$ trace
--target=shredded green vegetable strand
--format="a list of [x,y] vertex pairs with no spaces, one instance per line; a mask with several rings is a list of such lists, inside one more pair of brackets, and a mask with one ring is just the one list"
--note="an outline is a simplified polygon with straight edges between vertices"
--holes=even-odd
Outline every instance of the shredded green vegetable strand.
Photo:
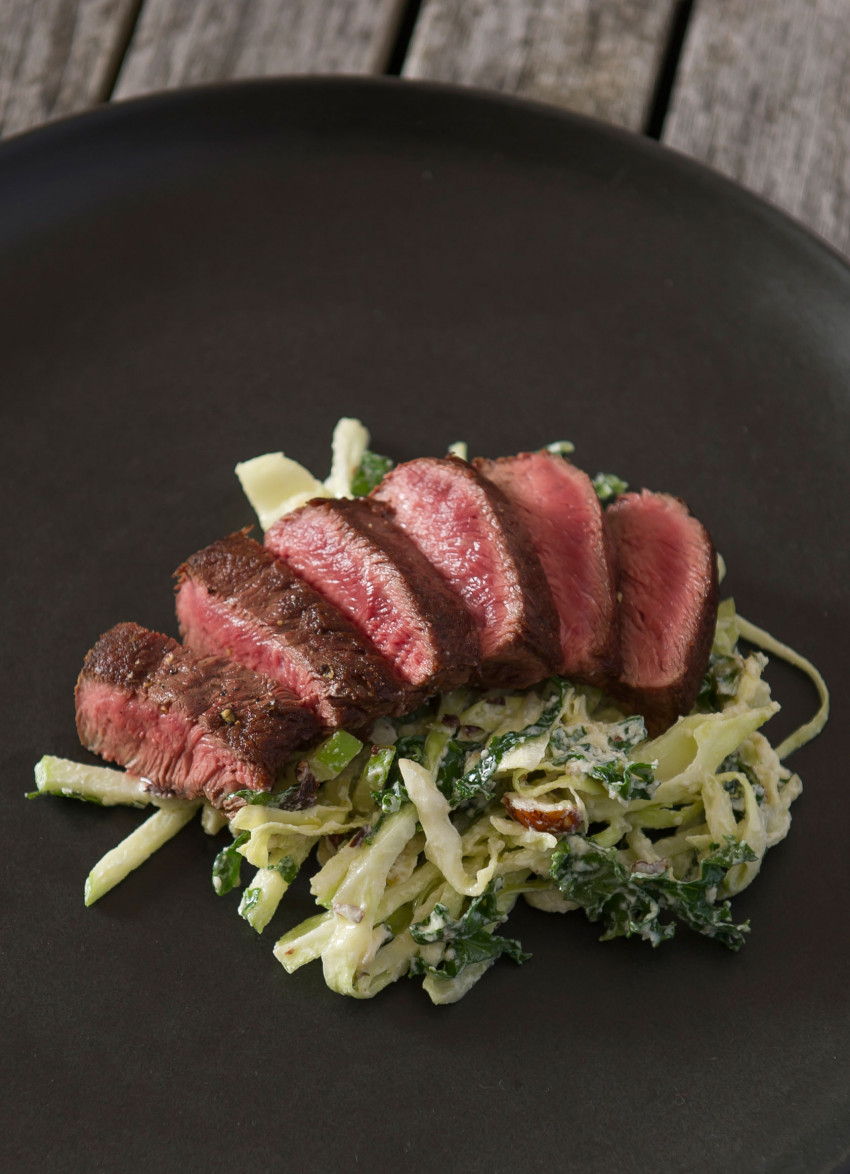
[[816,688],[820,704],[814,717],[783,740],[775,750],[780,761],[813,739],[822,731],[828,720],[830,704],[828,688],[821,674],[811,662],[789,646],[778,640],[769,633],[738,615],[737,622],[741,637],[767,652],[780,657],[809,676]]
[[199,802],[185,802],[175,801],[167,808],[163,807],[152,815],[138,828],[107,854],[94,866],[86,880],[84,893],[86,906],[91,905],[122,880],[182,829],[193,817],[200,806]]

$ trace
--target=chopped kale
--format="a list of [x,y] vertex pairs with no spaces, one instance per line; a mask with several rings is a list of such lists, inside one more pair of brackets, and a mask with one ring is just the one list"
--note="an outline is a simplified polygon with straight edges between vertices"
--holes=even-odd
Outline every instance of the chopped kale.
[[429,965],[419,954],[412,959],[410,975],[429,974],[439,978],[456,978],[468,965],[493,960],[505,953],[519,964],[525,961],[531,956],[523,952],[519,941],[502,937],[493,932],[495,926],[507,921],[507,915],[499,911],[495,894],[501,884],[500,880],[491,885],[484,894],[472,900],[465,912],[455,921],[444,905],[437,903],[428,920],[411,926],[410,933],[416,944],[446,943],[446,950],[438,966]]
[[269,865],[270,869],[278,872],[287,884],[291,884],[295,879],[299,871],[299,866],[290,855],[284,855],[278,863],[274,865]]
[[396,760],[403,759],[408,759],[420,764],[424,764],[426,735],[417,734],[400,737],[395,744]]
[[645,721],[642,715],[633,715],[615,723],[611,723],[608,728],[608,739],[613,747],[623,752],[628,753],[636,746],[646,740],[647,736]]
[[573,754],[575,747],[588,735],[585,727],[580,725],[572,729],[566,729],[562,726],[556,727],[553,731],[548,744],[548,758],[552,765],[559,765],[568,760]]
[[391,458],[366,450],[359,465],[352,478],[351,485],[351,492],[354,497],[360,497],[366,495],[379,484],[388,471],[393,467],[394,463]]
[[415,709],[396,721],[396,727],[400,733],[404,731],[421,733],[423,724],[429,725],[433,719],[436,708],[438,698],[436,697],[427,700]]
[[568,684],[560,678],[551,678],[550,685],[554,690],[554,694],[547,702],[537,720],[518,731],[509,731],[492,739],[483,749],[477,762],[469,771],[457,778],[446,797],[452,807],[481,796],[488,797],[492,794],[494,777],[505,755],[517,745],[551,732],[561,714]]
[[634,799],[650,799],[656,788],[656,784],[652,765],[645,763],[621,763],[613,762],[605,764],[594,764],[587,773],[590,777],[602,783],[612,798],[616,797],[626,803]]
[[554,851],[552,861],[552,876],[562,894],[581,905],[590,921],[602,921],[606,928],[602,940],[637,935],[655,945],[674,936],[677,918],[695,931],[718,940],[733,950],[741,948],[749,923],[734,925],[728,900],[715,904],[717,888],[730,868],[740,863],[754,861],[757,857],[747,844],[728,836],[723,847],[714,845],[710,854],[701,861],[699,877],[683,880],[676,879],[665,861],[650,863],[638,860],[630,869],[619,860],[616,849],[601,847],[580,836],[569,836]]
[[372,798],[384,814],[390,814],[399,810],[409,799],[399,768],[399,760],[405,758],[423,765],[425,756],[426,735],[411,735],[399,738],[393,747],[382,748],[385,756],[386,768],[379,780],[383,785],[371,791]]
[[[240,915],[245,917],[257,907],[264,895],[263,887],[258,886],[249,886],[243,894],[239,908]],[[299,866],[290,855],[285,855],[277,864],[268,866],[268,870],[278,872],[287,885],[291,884],[295,879],[299,871]]]
[[742,671],[740,658],[712,653],[709,660],[709,666],[698,693],[696,703],[699,708],[710,711],[719,711],[737,692]]
[[438,788],[445,797],[451,801],[455,786],[463,774],[467,753],[471,750],[477,748],[477,744],[450,738],[445,747],[437,771],[436,783]]
[[[765,788],[751,767],[744,762],[738,752],[734,752],[725,758],[718,768],[717,774],[736,773],[744,776],[752,788],[757,802],[761,804],[765,796]],[[731,797],[733,810],[740,812],[744,810],[744,805],[743,789],[739,780],[729,779],[724,782],[724,788]]]
[[[305,809],[302,786],[294,785],[281,792],[258,792],[250,790],[243,790],[235,792],[233,797],[238,797],[243,799],[246,805],[253,805],[267,807],[282,810],[301,810]],[[312,801],[306,804],[307,808],[312,805]],[[298,795],[303,796],[300,801]]]
[[259,887],[250,887],[245,890],[242,896],[239,907],[239,912],[241,916],[247,919],[247,915],[253,911],[260,902],[263,895],[263,890]]
[[243,858],[237,849],[250,838],[250,831],[244,831],[216,855],[212,868],[212,883],[217,894],[221,896],[240,884],[241,865]]
[[606,734],[608,749],[607,753],[591,740],[584,726],[579,726],[572,730],[556,729],[549,743],[549,756],[554,766],[571,761],[580,764],[583,773],[603,784],[610,797],[626,803],[634,799],[650,799],[657,786],[652,764],[628,761],[627,754],[647,738],[643,717],[633,716],[609,725]]
[[319,784],[306,762],[301,760],[295,768],[296,783],[280,792],[260,792],[247,789],[235,792],[234,797],[242,798],[246,805],[254,805],[292,811],[306,810],[315,803]]

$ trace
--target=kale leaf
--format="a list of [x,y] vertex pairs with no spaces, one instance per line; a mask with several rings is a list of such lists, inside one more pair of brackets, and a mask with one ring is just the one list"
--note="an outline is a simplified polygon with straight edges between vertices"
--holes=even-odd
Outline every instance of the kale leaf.
[[[716,890],[730,868],[738,864],[756,860],[756,855],[746,843],[727,837],[724,846],[713,845],[710,854],[701,861],[699,876],[685,880],[676,880],[665,860],[653,863],[638,861],[630,869],[619,860],[616,849],[602,847],[580,836],[569,836],[553,852],[551,871],[557,887],[565,897],[578,903],[592,922],[602,921],[606,928],[602,940],[636,935],[656,945],[674,936],[677,918],[697,932],[716,939],[733,950],[741,948],[750,923],[733,924],[729,900],[715,904]],[[663,914],[672,915],[672,920],[661,920]]]
[[425,756],[425,735],[410,735],[399,738],[393,747],[382,748],[384,752],[379,769],[376,765],[377,781],[383,784],[378,788],[371,790],[371,797],[384,814],[390,814],[399,810],[409,799],[399,767],[399,760],[405,758],[423,765]]
[[626,803],[634,799],[650,799],[656,788],[653,765],[643,762],[630,762],[625,755],[647,738],[643,717],[633,716],[612,724],[607,731],[608,755],[589,739],[585,727],[579,726],[572,730],[556,729],[550,741],[549,753],[552,763],[557,766],[570,760],[581,764],[583,773],[603,784],[610,797]]
[[613,761],[605,764],[594,764],[588,772],[589,777],[601,782],[612,798],[616,797],[626,803],[634,799],[650,799],[656,788],[656,784],[652,765],[645,763],[625,763]]
[[393,467],[394,463],[391,458],[366,450],[357,469],[353,475],[351,482],[351,492],[354,497],[360,497],[366,495],[379,484],[388,471]]
[[463,774],[467,753],[478,748],[478,744],[450,738],[443,751],[437,771],[436,784],[441,793],[451,802],[455,787]]
[[505,953],[519,964],[530,958],[517,940],[505,938],[493,932],[495,926],[507,921],[507,916],[498,907],[495,895],[502,882],[498,880],[489,886],[485,893],[473,899],[464,913],[456,920],[451,917],[446,907],[437,902],[427,921],[414,924],[409,929],[415,943],[422,945],[438,942],[447,944],[442,961],[436,966],[430,965],[418,954],[412,959],[410,975],[429,974],[439,978],[456,978],[468,965],[496,959]]
[[[268,866],[269,871],[275,871],[279,873],[284,881],[288,885],[294,881],[299,871],[300,867],[290,855],[284,855],[277,864]],[[263,894],[263,889],[258,886],[246,888],[239,907],[240,914],[245,917],[259,904]]]
[[493,790],[493,780],[505,755],[517,745],[551,732],[553,727],[560,717],[568,684],[564,679],[552,678],[550,684],[555,693],[547,702],[537,720],[518,731],[509,731],[492,739],[484,748],[476,764],[468,771],[456,779],[451,787],[443,792],[453,808],[478,796],[489,797]]
[[721,710],[726,702],[736,695],[742,672],[740,658],[733,656],[720,655],[711,653],[708,669],[701,683],[696,702],[698,708],[715,712]]
[[295,768],[296,783],[280,792],[262,792],[246,789],[235,792],[233,796],[243,799],[246,805],[254,805],[289,811],[298,811],[307,809],[315,804],[319,784],[306,762],[300,761]]
[[244,831],[228,845],[219,852],[214,860],[212,868],[212,882],[217,895],[223,895],[240,884],[243,857],[237,849],[250,838],[250,831]]
[[299,871],[299,866],[290,854],[282,857],[280,861],[273,865],[268,866],[270,869],[278,872],[287,884],[291,884],[295,879]]
[[[765,788],[758,778],[754,770],[744,762],[738,752],[734,752],[723,760],[717,770],[717,774],[730,773],[742,774],[750,784],[758,804],[762,803],[765,797]],[[724,788],[730,796],[733,809],[737,812],[741,812],[745,809],[744,792],[739,780],[729,779],[723,783]]]

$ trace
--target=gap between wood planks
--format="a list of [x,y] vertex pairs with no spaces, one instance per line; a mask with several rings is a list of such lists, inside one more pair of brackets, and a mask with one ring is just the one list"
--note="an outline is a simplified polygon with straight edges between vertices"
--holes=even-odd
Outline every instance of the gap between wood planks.
[[393,43],[384,73],[389,76],[400,76],[407,54],[420,11],[423,0],[407,0],[404,6],[395,39]]
[[644,131],[646,136],[660,141],[669,107],[688,28],[695,6],[696,0],[678,0],[673,15],[668,40],[662,59]]
[[119,74],[140,18],[144,0],[136,0],[127,12],[121,34],[117,39],[113,58],[104,76],[101,92],[95,100],[105,103],[109,101],[113,95]]
[[[697,0],[677,0],[671,21],[669,32],[643,133],[648,137],[660,141],[662,135],[688,28]],[[418,18],[424,0],[407,0],[402,13],[397,34],[393,43],[384,73],[389,76],[401,75]]]
[[[643,133],[652,139],[661,139],[687,31],[697,0],[677,0],[648,115]],[[397,31],[391,44],[384,75],[400,77],[424,0],[407,0],[403,7]],[[114,58],[105,76],[100,100],[106,102],[112,95],[125,57],[139,20],[144,0],[136,0],[128,12],[122,33],[116,44]]]

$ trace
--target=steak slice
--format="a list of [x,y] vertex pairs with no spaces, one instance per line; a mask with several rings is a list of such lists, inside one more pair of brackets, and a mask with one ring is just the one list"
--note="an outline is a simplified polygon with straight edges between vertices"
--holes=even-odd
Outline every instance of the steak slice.
[[389,508],[393,521],[405,531],[466,605],[477,627],[481,652],[479,683],[483,686],[522,687],[540,680],[559,667],[558,619],[549,586],[527,530],[499,488],[481,476],[470,464],[456,457],[415,459],[391,470],[372,494]]
[[[385,510],[374,501],[359,499],[316,499],[278,520],[265,535],[265,545],[345,615],[376,647],[403,680],[424,693],[452,689],[467,681],[477,662],[477,642],[472,621],[460,600],[406,535],[391,523]],[[409,710],[420,700],[409,698]]]
[[329,730],[342,726],[357,731],[376,718],[401,711],[405,689],[387,662],[344,616],[270,552],[242,531],[216,542],[190,557],[179,569],[176,608],[183,641],[199,653],[226,655],[287,687]]
[[226,806],[227,797],[236,789],[269,790],[293,749],[317,737],[319,721],[279,684],[221,657],[200,657],[174,640],[131,623],[121,623],[106,632],[87,655],[76,686],[77,729],[85,747],[149,780],[157,793],[194,799],[204,796],[216,806]]
[[620,674],[619,625],[614,564],[602,508],[589,476],[557,454],[541,451],[495,460],[475,460],[475,467],[499,488],[526,524],[549,584],[558,614],[561,661],[559,670],[563,675],[601,686]]
[[718,596],[717,560],[709,533],[677,497],[646,491],[621,495],[605,512],[615,546],[621,602],[621,625],[622,673],[611,692],[631,708],[645,716],[650,733],[657,734],[692,708],[706,671],[716,623]]

